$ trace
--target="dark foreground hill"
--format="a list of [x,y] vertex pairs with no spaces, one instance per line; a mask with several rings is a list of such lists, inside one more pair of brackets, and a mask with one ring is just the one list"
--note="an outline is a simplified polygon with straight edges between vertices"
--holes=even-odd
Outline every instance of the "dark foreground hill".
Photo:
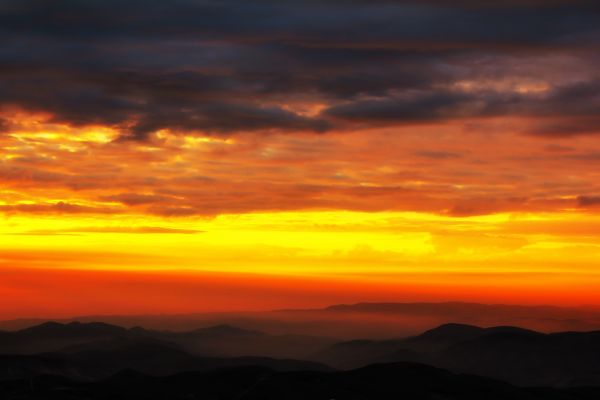
[[482,375],[525,386],[572,386],[591,385],[600,386],[600,331],[590,332],[570,332],[546,334],[514,327],[481,328],[473,326],[454,324],[447,324],[414,337],[405,339],[378,341],[360,340],[338,343],[320,355],[320,360],[338,368],[354,368],[380,362],[392,362],[405,361],[420,362],[444,368],[456,372]]
[[31,379],[0,381],[0,398],[8,400],[27,399],[62,400],[141,400],[178,399],[229,400],[239,399],[252,400],[366,400],[389,399],[434,400],[590,400],[600,398],[600,389],[589,388],[569,389],[547,389],[521,388],[490,379],[467,375],[457,375],[444,370],[417,364],[397,363],[376,365],[346,372],[323,372],[313,371],[279,372],[263,367],[251,367],[224,369],[207,372],[190,372],[164,377],[154,377],[130,370],[121,372],[107,379],[96,382],[79,382],[56,376],[42,376]]
[[58,375],[72,379],[86,381],[104,379],[125,369],[129,369],[152,375],[163,376],[189,371],[206,371],[226,367],[245,366],[249,365],[266,367],[280,371],[310,370],[319,371],[327,371],[332,369],[316,362],[256,357],[215,358],[193,356],[176,348],[152,340],[146,341],[124,339],[124,340],[99,343],[84,350],[67,353],[46,353],[34,355],[0,355],[0,380],[7,380],[48,375]]

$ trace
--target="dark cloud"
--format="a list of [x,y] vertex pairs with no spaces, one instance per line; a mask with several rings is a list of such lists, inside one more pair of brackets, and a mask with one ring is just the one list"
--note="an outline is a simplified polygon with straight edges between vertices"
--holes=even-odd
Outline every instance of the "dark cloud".
[[[327,131],[341,120],[369,122],[414,122],[511,114],[554,117],[530,132],[547,136],[594,133],[598,124],[591,128],[584,119],[593,117],[598,106],[597,76],[581,76],[578,82],[556,82],[550,70],[547,77],[555,87],[549,95],[539,97],[488,91],[460,92],[455,84],[471,76],[497,80],[512,78],[545,78],[539,73],[561,65],[544,64],[546,55],[570,54],[591,70],[596,63],[595,52],[600,41],[600,8],[597,2],[553,0],[503,1],[352,1],[330,0],[320,1],[160,0],[7,0],[0,3],[0,106],[13,106],[51,113],[55,121],[77,125],[102,124],[120,128],[125,138],[143,140],[156,130],[195,131],[212,134],[228,134],[240,131]],[[304,114],[293,107],[294,103],[325,103],[329,109],[321,115]]]
[[447,1],[420,2],[416,1],[334,1],[261,0],[250,2],[239,0],[177,0],[166,3],[160,0],[101,1],[93,0],[9,0],[3,2],[1,24],[5,31],[32,34],[99,39],[115,37],[189,38],[234,39],[241,42],[256,41],[326,41],[349,43],[357,39],[362,42],[397,43],[407,39],[423,41],[437,38],[439,42],[457,42],[527,43],[550,42],[570,37],[574,33],[584,32],[597,28],[595,16],[589,12],[599,8],[591,2],[578,2],[554,1],[553,7],[539,7],[543,1],[515,2],[490,2],[489,6],[465,7],[475,5],[474,1],[453,2]]
[[356,101],[334,106],[325,111],[327,115],[342,120],[372,123],[410,123],[476,117],[513,116],[540,117],[538,125],[530,133],[548,136],[564,136],[600,132],[600,119],[596,116],[600,101],[600,86],[597,81],[557,87],[542,93],[505,93],[489,90],[467,91],[451,91],[446,89],[411,91],[407,91],[387,97]]
[[588,117],[584,116],[574,120],[569,120],[545,121],[541,122],[538,126],[528,132],[535,135],[550,137],[560,137],[590,134],[596,134],[600,132],[600,118],[592,116]]
[[48,214],[112,214],[120,212],[119,210],[107,208],[85,206],[81,205],[64,202],[56,202],[58,203],[38,204],[14,204],[0,205],[0,211],[6,213],[18,212],[19,213]]
[[127,193],[123,193],[121,194],[101,197],[99,200],[105,202],[118,202],[128,206],[134,206],[168,202],[174,199],[164,196],[149,194]]
[[396,96],[370,100],[361,100],[328,108],[326,113],[333,117],[345,120],[386,122],[403,122],[408,123],[444,119],[457,118],[470,111],[469,105],[476,101],[476,97],[465,94],[446,91],[431,91],[423,92],[419,91]]
[[589,162],[600,162],[600,152],[584,152],[580,153],[570,154],[567,158],[571,160],[575,160]]
[[158,130],[167,128],[176,131],[203,131],[207,133],[264,130],[287,130],[324,132],[329,129],[329,125],[326,121],[319,119],[306,118],[292,112],[276,107],[265,107],[231,103],[210,103],[206,104],[198,104],[193,108],[184,108],[172,109],[168,106],[158,106],[144,118],[139,121],[131,130],[130,139],[144,139],[149,134]]
[[22,185],[31,184],[36,185],[51,184],[53,185],[59,182],[68,180],[69,176],[64,174],[47,171],[40,169],[25,168],[10,166],[6,165],[5,161],[0,164],[0,179],[5,183],[17,183]]
[[463,157],[462,156],[462,155],[458,153],[453,152],[441,151],[419,151],[413,154],[416,155],[416,156],[435,160],[454,159]]
[[463,199],[446,211],[447,215],[458,217],[465,217],[492,214],[522,208],[520,209],[525,209],[529,199],[525,197],[495,198],[490,197],[485,198],[481,198]]
[[580,196],[577,198],[577,202],[579,206],[584,208],[600,206],[600,196]]
[[266,129],[323,131],[328,129],[327,121],[305,117],[275,106],[264,106],[248,95],[243,83],[236,84],[218,76],[212,77],[204,74],[183,72],[175,74],[161,73],[152,74],[131,72],[124,73],[82,72],[42,71],[24,75],[13,72],[11,78],[0,83],[0,99],[6,99],[6,103],[21,106],[30,110],[51,112],[55,121],[78,125],[103,124],[119,127],[132,138],[145,138],[149,133],[166,128],[177,130],[198,130],[211,133]]

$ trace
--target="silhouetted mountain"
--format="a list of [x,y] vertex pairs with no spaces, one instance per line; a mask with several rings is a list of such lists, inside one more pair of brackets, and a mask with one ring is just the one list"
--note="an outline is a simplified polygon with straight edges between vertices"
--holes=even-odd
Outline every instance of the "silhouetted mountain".
[[423,355],[404,346],[404,340],[386,340],[382,341],[366,340],[355,340],[335,344],[328,349],[317,355],[317,359],[329,365],[339,368],[345,369],[364,366],[374,363],[383,363],[399,361],[424,362],[428,361]]
[[463,324],[449,323],[427,331],[415,338],[417,340],[429,340],[433,342],[439,342],[450,343],[474,337],[480,336],[485,330],[484,328]]
[[187,371],[206,371],[218,368],[238,366],[262,366],[281,371],[305,370],[326,371],[329,367],[315,362],[257,357],[216,358],[193,356],[169,344],[153,340],[141,340],[128,338],[88,343],[77,351],[58,353],[49,353],[37,355],[22,355],[0,356],[0,379],[21,378],[49,374],[60,375],[79,380],[95,380],[108,377],[124,369],[129,369],[151,375],[164,376]]
[[339,368],[353,368],[379,362],[406,361],[417,361],[445,368],[457,372],[471,373],[495,378],[521,385],[538,386],[600,385],[600,332],[574,332],[546,334],[515,327],[504,327],[482,328],[458,324],[446,324],[417,336],[405,339],[381,341],[354,341],[338,343],[319,355],[319,360]]
[[34,376],[50,374],[79,379],[87,378],[81,375],[64,359],[59,358],[53,355],[6,355],[0,357],[0,381],[4,380],[23,379]]
[[32,354],[44,352],[57,351],[64,347],[96,340],[117,337],[127,334],[127,330],[121,327],[102,323],[88,323],[72,322],[67,324],[63,324],[54,322],[47,322],[40,325],[31,327],[15,332],[2,332],[0,335],[0,354]]
[[520,328],[507,326],[484,328],[462,324],[446,324],[413,337],[390,340],[357,340],[334,343],[334,339],[296,335],[275,335],[223,325],[183,332],[155,331],[137,327],[128,329],[101,323],[72,323],[68,324],[47,323],[15,332],[0,333],[0,347],[5,354],[14,354],[0,357],[0,378],[11,378],[54,373],[76,379],[97,379],[109,376],[123,369],[131,369],[148,374],[162,376],[185,371],[205,371],[216,368],[246,365],[256,365],[281,370],[327,370],[326,365],[344,369],[356,368],[376,363],[413,362],[428,364],[456,372],[478,374],[524,386],[555,386],[600,385],[600,332],[571,332],[547,334]]
[[[13,355],[0,356],[0,379],[50,374],[66,376],[75,379],[97,379],[109,376],[123,369],[130,369],[153,375],[167,375],[185,371],[205,371],[217,368],[246,365],[257,365],[279,370],[328,370],[325,365],[314,362],[293,360],[288,357],[276,359],[265,356],[271,347],[284,354],[286,345],[297,352],[302,351],[287,339],[283,341],[278,337],[228,326],[219,326],[182,333],[152,331],[137,327],[128,329],[101,323],[75,323],[63,324],[51,322],[15,332],[3,332],[0,336],[1,353]],[[301,339],[297,344],[313,341],[315,338]],[[198,356],[203,348],[210,355]],[[263,346],[265,350],[259,348],[250,350],[256,344]],[[246,352],[254,351],[255,357],[250,357]],[[192,355],[188,349],[196,350]]]
[[0,354],[33,354],[45,352],[73,352],[95,346],[103,346],[128,339],[134,340],[151,339],[199,356],[212,357],[231,357],[254,356],[282,358],[307,358],[335,343],[336,339],[299,335],[271,335],[256,331],[243,329],[227,325],[221,325],[184,332],[154,331],[138,327],[129,329],[102,323],[83,323],[75,322],[64,324],[50,322],[15,332],[0,332]]
[[232,357],[239,356],[262,356],[306,359],[323,350],[337,341],[336,339],[303,335],[272,335],[256,331],[242,329],[225,325],[205,328],[183,333],[165,333],[159,336],[164,339],[178,344],[182,348],[191,353],[206,356]]
[[[337,305],[322,309],[288,310],[280,310],[261,312],[239,312],[184,314],[180,315],[156,315],[86,316],[60,321],[67,322],[75,320],[83,322],[93,322],[100,321],[126,327],[142,326],[147,329],[181,331],[190,331],[198,328],[226,324],[247,330],[260,331],[270,334],[283,335],[292,334],[325,337],[337,337],[349,340],[361,338],[382,339],[415,335],[432,327],[448,323],[457,323],[481,326],[518,326],[543,332],[580,331],[600,330],[600,307],[572,307],[534,306],[446,302],[444,303],[362,303],[346,305]],[[23,320],[0,321],[0,329],[14,330],[38,324],[44,320]]]
[[45,337],[90,337],[102,335],[113,335],[123,333],[127,330],[121,327],[99,322],[83,323],[75,321],[67,324],[63,324],[55,322],[48,322],[35,326],[21,330],[21,335],[30,335],[28,336],[42,335]]
[[238,399],[253,400],[332,400],[365,400],[384,399],[447,400],[588,400],[600,398],[600,389],[595,388],[561,389],[543,389],[521,388],[490,379],[469,375],[458,375],[444,370],[418,364],[397,363],[375,365],[351,371],[341,372],[320,372],[316,371],[278,372],[268,368],[258,367],[231,368],[204,372],[189,372],[166,377],[154,377],[130,370],[123,371],[105,380],[97,382],[78,382],[55,376],[42,376],[31,379],[0,381],[0,398],[7,400],[49,399],[72,400],[94,399],[99,400],[211,399],[230,400]]
[[262,332],[238,328],[227,324],[223,324],[206,328],[202,328],[191,331],[189,334],[208,337],[213,336],[217,336],[221,337],[226,336],[242,337],[255,336],[265,336],[266,334]]
[[440,353],[434,364],[458,371],[490,376],[517,384],[524,385],[555,386],[584,385],[600,385],[600,332],[578,333],[541,334],[536,332],[520,330],[509,331],[505,330],[497,331],[492,330],[482,336],[453,345]]
[[537,332],[515,327],[503,326],[487,328],[483,328],[462,324],[451,324],[442,325],[438,327],[427,331],[417,336],[406,339],[402,341],[403,345],[403,349],[408,342],[410,349],[423,354],[434,354],[455,344],[497,333],[518,333],[540,335]]

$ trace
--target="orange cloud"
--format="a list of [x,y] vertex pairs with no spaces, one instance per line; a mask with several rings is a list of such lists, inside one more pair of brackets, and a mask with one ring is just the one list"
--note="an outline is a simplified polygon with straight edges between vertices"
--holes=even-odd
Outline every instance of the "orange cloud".
[[[595,269],[600,252],[596,227],[599,216],[593,202],[600,190],[593,163],[600,147],[592,137],[568,138],[550,146],[541,138],[521,135],[515,125],[529,123],[528,119],[489,119],[466,125],[462,122],[341,132],[324,135],[300,134],[240,134],[227,138],[161,132],[152,142],[115,142],[116,134],[108,128],[79,128],[40,121],[30,123],[1,136],[0,189],[0,247],[1,271],[24,269],[22,284],[3,284],[3,294],[14,301],[3,309],[5,314],[42,315],[41,298],[70,292],[54,279],[67,279],[74,286],[105,297],[109,296],[101,278],[110,276],[125,283],[115,285],[140,296],[131,312],[158,309],[168,312],[201,310],[207,305],[176,293],[192,281],[214,309],[244,307],[241,298],[228,304],[224,298],[239,289],[255,308],[298,306],[365,300],[459,300],[572,304],[597,302],[593,293],[600,285]],[[89,303],[68,300],[87,296],[82,290],[47,308],[65,314],[84,313],[86,307],[101,312],[120,310],[114,303],[97,301],[90,293]],[[166,299],[162,309],[143,285],[150,279]],[[201,279],[224,273],[222,280],[207,292]],[[53,284],[41,290],[43,279]],[[159,286],[159,277],[171,283]],[[246,279],[249,273],[262,278]]]

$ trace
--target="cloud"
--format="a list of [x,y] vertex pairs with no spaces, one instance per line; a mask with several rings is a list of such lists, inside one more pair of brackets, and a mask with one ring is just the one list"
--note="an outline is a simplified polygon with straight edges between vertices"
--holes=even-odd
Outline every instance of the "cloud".
[[135,206],[167,202],[174,199],[169,197],[157,195],[149,194],[127,193],[122,193],[120,194],[100,197],[99,200],[105,202],[118,202],[128,206]]
[[9,132],[10,128],[10,123],[6,120],[2,118],[0,118],[0,134],[6,133]]
[[21,213],[44,214],[111,214],[118,213],[120,210],[101,207],[94,207],[68,203],[64,202],[56,202],[58,203],[42,204],[14,204],[0,205],[0,211],[6,213]]
[[419,211],[458,216],[515,211],[554,211],[572,207],[576,196],[600,190],[589,165],[600,153],[595,135],[600,134],[600,81],[599,66],[600,12],[598,2],[555,0],[459,1],[239,0],[133,0],[129,1],[9,0],[0,2],[0,128],[3,153],[0,162],[1,212],[40,214],[127,214],[166,217],[214,216],[219,214],[295,210]]
[[410,91],[376,99],[358,100],[326,109],[326,114],[339,120],[370,124],[408,124],[472,118],[505,116],[536,117],[539,122],[526,132],[534,134],[549,136],[569,136],[587,133],[600,133],[600,120],[596,115],[600,100],[600,85],[596,81],[562,86],[542,92],[525,93],[484,90],[450,90],[446,89]]
[[579,206],[584,208],[589,207],[593,207],[600,206],[600,196],[580,196],[577,198],[577,202]]
[[409,123],[457,118],[470,112],[469,105],[475,101],[474,97],[465,94],[439,91],[429,91],[404,94],[392,97],[370,100],[360,100],[346,104],[332,107],[325,112],[329,115],[342,120],[389,123]]
[[461,156],[462,155],[454,152],[440,151],[431,151],[427,150],[425,151],[421,151],[415,152],[416,157],[421,157],[436,160],[453,159],[460,158]]
[[145,118],[139,121],[132,129],[128,138],[137,139],[144,139],[150,134],[161,129],[167,129],[186,132],[200,131],[206,133],[220,133],[261,130],[310,131],[322,132],[329,129],[329,125],[326,121],[304,117],[277,107],[259,107],[242,104],[197,104],[195,108],[171,109],[165,106],[159,106]]
[[68,235],[86,233],[118,233],[129,234],[127,233],[136,234],[193,234],[202,233],[203,231],[188,229],[171,228],[147,226],[138,227],[116,226],[110,227],[84,227],[60,230],[32,230],[21,234],[28,235]]
[[[596,133],[579,119],[594,116],[588,111],[598,106],[594,48],[600,35],[600,13],[596,2],[576,1],[477,2],[466,0],[458,2],[434,1],[302,1],[179,0],[172,2],[134,0],[130,1],[4,0],[0,9],[0,106],[20,107],[32,111],[50,113],[54,121],[77,126],[99,124],[118,128],[126,139],[144,140],[160,129],[196,134],[228,135],[246,131],[321,132],[339,129],[339,119],[389,122],[422,121],[526,112],[542,115],[543,106],[563,119],[533,129],[542,136]],[[521,95],[480,91],[465,94],[455,88],[467,77],[484,75],[487,80],[539,79],[557,88],[575,89],[576,85],[555,79],[562,63],[547,57],[571,53],[586,71],[576,71],[579,88],[536,101]],[[325,105],[326,113],[302,111],[310,104]],[[587,113],[581,108],[585,98],[589,99]]]

